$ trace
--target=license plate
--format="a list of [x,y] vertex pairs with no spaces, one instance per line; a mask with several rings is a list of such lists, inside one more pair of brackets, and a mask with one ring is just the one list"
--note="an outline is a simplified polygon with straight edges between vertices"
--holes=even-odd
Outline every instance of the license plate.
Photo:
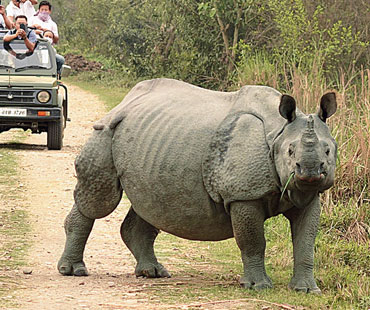
[[27,116],[27,109],[8,108],[7,108],[0,108],[0,116],[18,117],[23,117]]

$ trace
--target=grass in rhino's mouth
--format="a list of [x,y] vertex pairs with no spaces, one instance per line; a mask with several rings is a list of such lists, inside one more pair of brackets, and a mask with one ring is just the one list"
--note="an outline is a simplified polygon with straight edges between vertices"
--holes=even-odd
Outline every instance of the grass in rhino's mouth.
[[281,195],[280,199],[281,201],[287,188],[290,182],[294,176],[295,174],[294,170],[293,173],[292,171],[284,187]]

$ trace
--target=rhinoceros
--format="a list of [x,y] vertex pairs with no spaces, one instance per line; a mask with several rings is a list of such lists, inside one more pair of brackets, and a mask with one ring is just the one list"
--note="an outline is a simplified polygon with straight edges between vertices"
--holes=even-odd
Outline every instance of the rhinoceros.
[[333,186],[337,147],[325,121],[336,111],[336,95],[332,92],[322,95],[317,113],[306,115],[299,110],[293,97],[266,86],[245,86],[234,92],[211,91],[172,79],[155,79],[138,83],[128,94],[121,103],[94,126],[94,131],[75,161],[77,183],[74,193],[74,206],[65,220],[66,242],[64,251],[58,263],[58,271],[64,275],[87,276],[88,272],[83,259],[83,253],[95,219],[103,218],[112,212],[119,203],[124,190],[132,205],[121,226],[121,237],[137,261],[135,276],[154,277],[170,277],[170,273],[158,262],[153,249],[154,242],[160,230],[187,239],[205,241],[217,241],[234,237],[241,252],[244,271],[239,283],[244,287],[258,290],[273,287],[265,269],[264,262],[265,249],[264,220],[282,213],[290,221],[293,245],[294,268],[289,287],[295,290],[316,293],[320,292],[313,275],[315,237],[317,233],[320,214],[319,194]]

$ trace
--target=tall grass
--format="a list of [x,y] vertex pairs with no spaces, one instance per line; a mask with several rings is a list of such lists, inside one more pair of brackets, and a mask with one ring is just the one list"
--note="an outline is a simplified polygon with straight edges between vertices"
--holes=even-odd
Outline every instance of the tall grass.
[[[335,196],[336,199],[346,200],[353,199],[358,206],[369,202],[370,157],[370,70],[366,69],[356,73],[353,77],[348,77],[342,72],[339,77],[339,91],[343,100],[336,115],[333,120],[334,133],[339,145],[339,155],[338,175]],[[357,83],[350,83],[356,79]]]

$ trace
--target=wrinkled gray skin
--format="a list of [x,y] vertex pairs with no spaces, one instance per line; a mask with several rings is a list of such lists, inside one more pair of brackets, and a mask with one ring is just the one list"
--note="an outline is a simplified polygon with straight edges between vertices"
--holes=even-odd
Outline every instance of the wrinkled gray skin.
[[[137,260],[135,275],[149,277],[170,277],[169,273],[157,260],[152,247],[158,232],[162,230],[183,238],[195,240],[221,240],[234,237],[240,249],[245,273],[240,281],[243,287],[257,289],[272,287],[272,283],[265,270],[264,262],[265,242],[263,226],[266,219],[282,213],[290,220],[294,252],[294,272],[289,286],[297,291],[320,293],[313,276],[313,251],[320,215],[319,194],[333,185],[337,146],[324,121],[336,111],[335,93],[328,93],[322,97],[318,113],[307,116],[297,109],[294,99],[271,88],[262,86],[246,86],[236,92],[226,93],[206,90],[178,81],[166,79],[158,79],[142,82],[135,86],[122,102],[94,127],[95,131],[76,160],[78,182],[74,193],[75,204],[64,222],[67,238],[64,252],[58,264],[59,272],[64,275],[84,276],[88,274],[83,259],[84,248],[95,219],[105,217],[115,209],[120,200],[124,189],[132,205],[121,227],[121,237]],[[281,194],[290,174],[294,174],[282,198]]]

